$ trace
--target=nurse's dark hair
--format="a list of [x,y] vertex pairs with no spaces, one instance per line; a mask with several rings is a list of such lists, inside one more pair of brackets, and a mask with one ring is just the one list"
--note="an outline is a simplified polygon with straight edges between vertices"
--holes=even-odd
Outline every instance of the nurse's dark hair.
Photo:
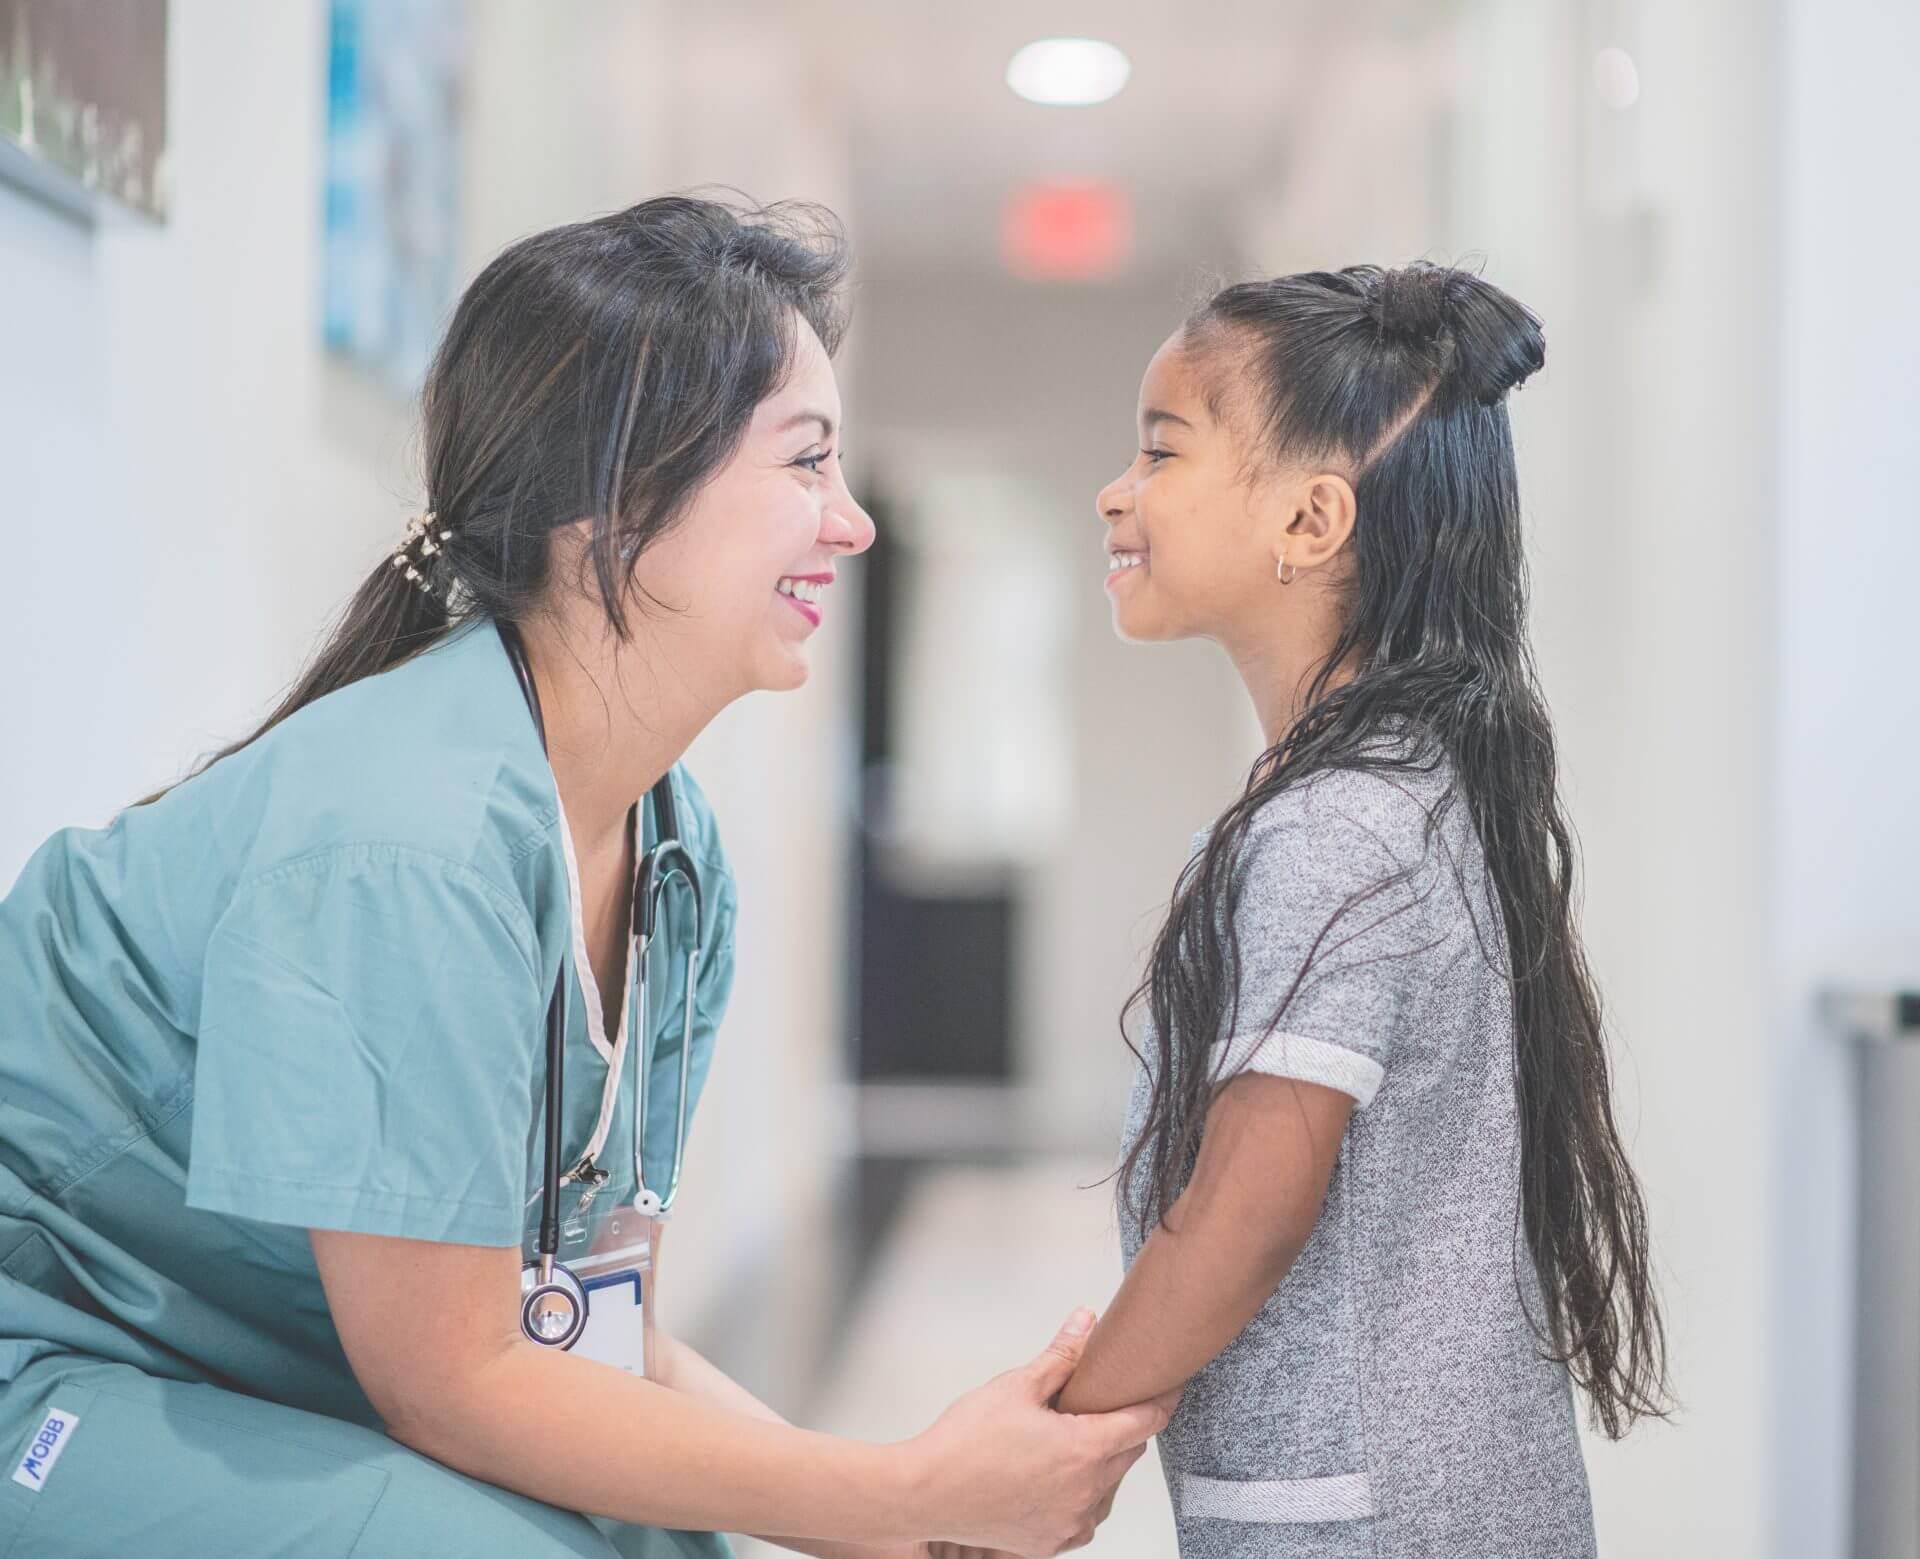
[[555,529],[586,519],[592,523],[580,582],[596,592],[617,635],[629,637],[632,611],[664,610],[639,590],[629,561],[680,518],[702,487],[735,453],[759,403],[780,388],[791,368],[803,320],[833,354],[845,331],[848,249],[837,217],[820,206],[789,201],[766,207],[683,194],[653,198],[613,214],[537,233],[511,245],[488,264],[463,294],[431,364],[422,398],[426,507],[451,538],[432,556],[410,553],[428,588],[422,590],[384,555],[348,604],[313,661],[257,731],[204,761],[202,768],[244,747],[317,698],[400,663],[442,638],[457,622],[479,615],[519,622],[535,611],[549,587]]
[[[1188,319],[1183,339],[1223,419],[1248,442],[1251,480],[1269,464],[1321,462],[1352,477],[1358,517],[1337,574],[1340,630],[1307,686],[1298,722],[1254,764],[1244,788],[1183,872],[1123,1024],[1143,1002],[1152,1016],[1148,1114],[1119,1180],[1136,1214],[1163,1223],[1192,1171],[1214,1087],[1209,1045],[1238,1028],[1237,860],[1252,819],[1273,796],[1329,769],[1449,771],[1450,783],[1428,816],[1428,852],[1443,852],[1440,816],[1463,805],[1479,837],[1498,914],[1474,930],[1512,989],[1521,1191],[1516,1214],[1516,1284],[1545,1354],[1566,1364],[1587,1395],[1594,1422],[1611,1437],[1669,1410],[1663,1328],[1654,1286],[1645,1204],[1615,1123],[1602,1007],[1576,928],[1576,841],[1557,793],[1555,743],[1526,632],[1528,581],[1507,394],[1545,363],[1542,326],[1525,307],[1472,272],[1422,264],[1393,272],[1369,265],[1225,287]],[[1358,893],[1320,933],[1309,969],[1340,945],[1413,904],[1414,868]],[[1274,1030],[1310,973],[1302,969],[1277,1011],[1256,1016]],[[1520,1266],[1522,1233],[1539,1280],[1537,1305]]]

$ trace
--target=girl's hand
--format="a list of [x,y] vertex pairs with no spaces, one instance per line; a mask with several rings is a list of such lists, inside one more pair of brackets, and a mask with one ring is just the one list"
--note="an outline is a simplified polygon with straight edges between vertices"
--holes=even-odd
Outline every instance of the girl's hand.
[[1146,1442],[1166,1426],[1174,1404],[1166,1399],[1105,1414],[1063,1415],[1048,1406],[1073,1373],[1094,1322],[1090,1311],[1077,1311],[1036,1361],[1001,1376],[959,1400],[927,1431],[907,1445],[916,1467],[915,1485],[922,1495],[925,1527],[945,1535],[943,1543],[929,1544],[929,1559],[945,1559],[969,1545],[1043,1559],[1089,1543],[1121,1478],[1144,1451]]

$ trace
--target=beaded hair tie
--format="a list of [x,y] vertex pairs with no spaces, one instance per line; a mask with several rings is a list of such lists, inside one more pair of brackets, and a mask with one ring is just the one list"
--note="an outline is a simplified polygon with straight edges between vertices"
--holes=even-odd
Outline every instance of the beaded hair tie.
[[417,564],[413,554],[417,548],[420,562],[437,555],[443,545],[451,539],[451,529],[435,529],[438,517],[432,510],[408,520],[406,537],[392,555],[391,564],[395,569],[403,569],[407,580],[425,593],[433,594],[433,587]]

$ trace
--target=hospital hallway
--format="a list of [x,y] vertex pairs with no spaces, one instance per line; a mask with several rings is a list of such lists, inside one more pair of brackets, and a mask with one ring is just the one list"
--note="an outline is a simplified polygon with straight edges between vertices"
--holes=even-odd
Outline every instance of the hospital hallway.
[[[1606,1013],[1618,1134],[1642,1187],[1677,1412],[1615,1441],[1580,1427],[1603,1559],[1920,1559],[1920,806],[1913,429],[1920,424],[1920,207],[1889,172],[1920,165],[1920,5],[1903,0],[983,0],[948,8],[877,0],[83,0],[0,0],[0,744],[0,894],[59,829],[100,827],[261,723],[352,596],[435,503],[420,418],[427,358],[464,290],[516,240],[684,191],[820,205],[847,236],[851,319],[834,358],[836,460],[878,539],[817,589],[802,671],[727,704],[685,747],[735,884],[724,1017],[715,1025],[655,1297],[661,1322],[794,1422],[878,1441],[921,1432],[958,1396],[1036,1357],[1075,1306],[1105,1307],[1122,1278],[1110,1182],[1136,1063],[1120,1027],[1194,841],[1241,794],[1266,739],[1247,691],[1216,643],[1121,637],[1107,545],[1140,546],[1095,499],[1144,458],[1142,372],[1221,284],[1423,261],[1479,276],[1539,316],[1546,364],[1507,398],[1524,539],[1526,632],[1553,733],[1553,780],[1579,843],[1572,913]],[[1173,1525],[1156,1455],[1135,1467],[1090,1552],[1106,1559],[1174,1559]],[[112,184],[68,129],[90,125],[93,66],[120,133]],[[1257,579],[1290,612],[1284,556]]]
[[[868,1218],[878,1235],[834,1331],[821,1378],[797,1416],[806,1426],[876,1441],[904,1438],[923,1430],[952,1399],[1036,1355],[1076,1304],[1102,1309],[1121,1278],[1109,1183],[1097,1184],[1112,1166],[1097,1159],[1035,1158],[1003,1163],[874,1166],[869,1172]],[[1169,1559],[1175,1551],[1172,1517],[1155,1453],[1149,1452],[1128,1475],[1105,1525],[1085,1552],[1103,1559]],[[833,1249],[832,1236],[815,1228],[796,1243],[818,1255]],[[765,1559],[783,1551],[744,1539],[735,1545],[742,1558]],[[782,1284],[773,1284],[763,1303],[781,1305]]]

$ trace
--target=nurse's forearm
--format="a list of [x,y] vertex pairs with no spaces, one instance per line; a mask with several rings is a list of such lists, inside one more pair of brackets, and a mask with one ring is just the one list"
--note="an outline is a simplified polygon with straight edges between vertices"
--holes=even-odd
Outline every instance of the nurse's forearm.
[[[786,1420],[690,1346],[661,1330],[655,1338],[655,1364],[660,1384],[718,1407],[774,1423],[785,1424]],[[911,1545],[882,1547],[855,1543],[805,1540],[758,1534],[765,1541],[817,1559],[907,1559],[914,1551]]]
[[[654,1374],[661,1384],[726,1410],[778,1424],[787,1424],[787,1420],[691,1347],[662,1328],[654,1337]],[[924,1559],[924,1551],[916,1545],[876,1545],[783,1537],[757,1531],[760,1540],[815,1559]],[[657,1265],[662,1258],[666,1228],[663,1224],[654,1230],[654,1256]]]
[[664,1331],[657,1331],[655,1339],[655,1368],[660,1384],[715,1406],[774,1423],[785,1424],[790,1422],[730,1377],[690,1346]]
[[474,1246],[317,1229],[310,1231],[315,1261],[343,1350],[371,1405],[394,1438],[462,1472],[553,1504],[640,1525],[762,1532],[814,1540],[900,1545],[931,1536],[1052,1554],[1089,1538],[1115,1484],[1167,1420],[1168,1404],[1148,1404],[1110,1415],[1070,1417],[1047,1409],[1084,1347],[1084,1312],[1077,1313],[1038,1357],[958,1399],[923,1433],[892,1447],[838,1439],[744,1414],[524,1338],[519,1325],[520,1251],[516,1246]]
[[906,1544],[921,1535],[910,1460],[902,1448],[839,1439],[736,1412],[585,1359],[516,1340],[468,1378],[454,1400],[436,1401],[409,1421],[388,1425],[396,1438],[466,1474],[551,1503],[636,1524],[696,1530],[795,1532],[846,1542]]

